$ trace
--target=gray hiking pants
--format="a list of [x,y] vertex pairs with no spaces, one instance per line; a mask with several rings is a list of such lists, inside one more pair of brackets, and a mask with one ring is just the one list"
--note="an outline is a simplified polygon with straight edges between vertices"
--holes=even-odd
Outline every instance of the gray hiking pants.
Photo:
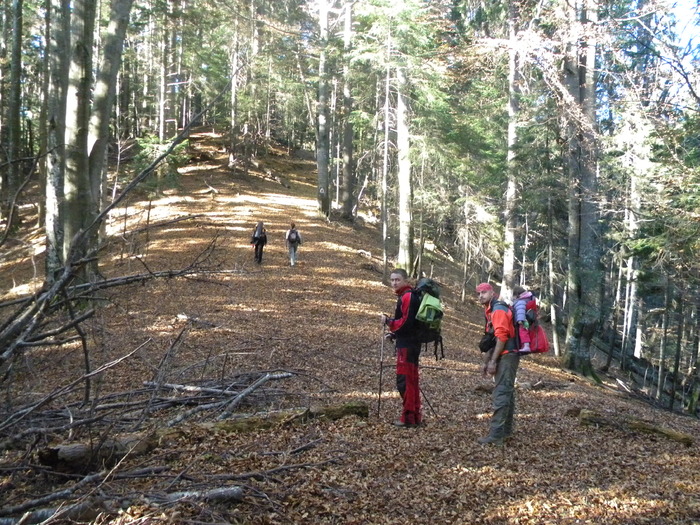
[[297,253],[298,243],[289,242],[288,244],[288,248],[290,263],[291,267],[295,265],[297,260]]
[[493,393],[493,404],[494,412],[491,420],[490,437],[497,439],[502,439],[510,436],[513,431],[513,424],[515,409],[515,381],[520,359],[520,355],[515,353],[508,353],[500,357],[495,376],[495,387]]

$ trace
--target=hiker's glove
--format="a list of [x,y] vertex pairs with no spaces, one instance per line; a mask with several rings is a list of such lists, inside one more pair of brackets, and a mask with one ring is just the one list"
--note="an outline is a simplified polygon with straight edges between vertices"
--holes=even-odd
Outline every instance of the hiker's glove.
[[529,323],[526,319],[524,322],[523,320],[523,325],[526,330],[529,330]]

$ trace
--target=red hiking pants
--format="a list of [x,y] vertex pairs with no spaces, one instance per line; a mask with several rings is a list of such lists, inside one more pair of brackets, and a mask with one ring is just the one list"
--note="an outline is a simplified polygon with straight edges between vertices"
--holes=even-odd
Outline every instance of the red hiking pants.
[[397,388],[401,396],[403,403],[402,413],[400,419],[403,423],[410,424],[418,424],[422,422],[418,364],[420,351],[420,347],[412,348],[396,348],[397,362],[396,366],[397,380]]

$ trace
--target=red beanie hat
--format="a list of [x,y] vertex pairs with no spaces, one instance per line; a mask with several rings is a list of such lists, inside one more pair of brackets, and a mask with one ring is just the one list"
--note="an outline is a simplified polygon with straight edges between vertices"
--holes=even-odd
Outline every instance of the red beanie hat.
[[491,284],[487,283],[482,283],[476,286],[476,291],[478,292],[493,291],[493,288]]

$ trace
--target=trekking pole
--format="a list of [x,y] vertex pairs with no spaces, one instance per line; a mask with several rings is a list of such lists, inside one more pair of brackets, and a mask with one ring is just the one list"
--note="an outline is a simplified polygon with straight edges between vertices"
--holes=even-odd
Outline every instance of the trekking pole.
[[377,413],[377,417],[380,417],[381,401],[382,387],[383,365],[383,357],[385,340],[386,330],[386,326],[383,322],[382,325],[381,343],[380,350],[380,360],[379,381],[378,398]]
[[422,388],[419,386],[420,393],[422,394],[424,399],[431,410],[433,414],[436,418],[439,418],[439,416],[433,407],[428,398],[425,394]]

